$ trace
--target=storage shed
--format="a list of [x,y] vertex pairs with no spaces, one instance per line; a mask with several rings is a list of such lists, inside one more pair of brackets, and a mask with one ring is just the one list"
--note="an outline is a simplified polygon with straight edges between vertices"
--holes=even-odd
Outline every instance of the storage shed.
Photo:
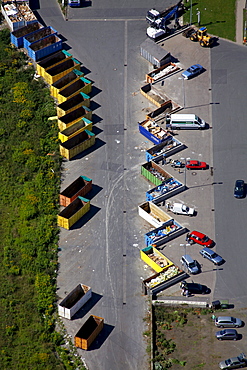
[[165,50],[160,46],[156,44],[151,40],[150,39],[146,39],[140,46],[140,52],[143,57],[156,67],[160,68],[162,66],[170,62],[171,60],[171,54]]

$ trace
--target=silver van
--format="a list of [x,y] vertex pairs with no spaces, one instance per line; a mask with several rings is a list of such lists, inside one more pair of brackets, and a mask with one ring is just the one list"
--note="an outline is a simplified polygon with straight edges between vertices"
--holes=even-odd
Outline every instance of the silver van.
[[221,328],[228,327],[235,327],[237,328],[243,326],[243,323],[241,319],[229,316],[220,316],[215,318],[215,324],[216,326]]
[[182,265],[186,266],[187,269],[189,273],[194,274],[195,274],[199,273],[199,269],[197,261],[196,261],[189,255],[187,254],[182,256],[181,261]]

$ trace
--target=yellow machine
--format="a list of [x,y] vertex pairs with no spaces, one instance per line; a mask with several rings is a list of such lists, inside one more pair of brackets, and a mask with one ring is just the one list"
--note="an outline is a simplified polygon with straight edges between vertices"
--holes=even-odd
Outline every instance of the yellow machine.
[[207,47],[211,45],[213,40],[207,33],[207,28],[205,27],[201,27],[201,28],[190,35],[190,40],[193,41],[199,41],[200,45],[203,47]]

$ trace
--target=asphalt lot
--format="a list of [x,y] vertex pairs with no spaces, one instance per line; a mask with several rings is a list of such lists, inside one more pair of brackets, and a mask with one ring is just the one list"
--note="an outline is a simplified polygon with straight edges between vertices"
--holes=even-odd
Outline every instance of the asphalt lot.
[[[82,62],[88,78],[94,81],[92,104],[94,108],[94,131],[98,137],[95,149],[63,165],[62,190],[81,174],[93,178],[94,190],[91,196],[91,212],[70,231],[61,229],[59,258],[58,295],[61,299],[80,282],[91,286],[94,292],[93,301],[70,322],[64,321],[68,332],[73,336],[91,312],[104,318],[106,323],[104,332],[88,352],[78,351],[91,369],[138,370],[148,365],[142,333],[145,329],[143,318],[147,310],[146,298],[141,295],[141,280],[151,274],[139,257],[139,250],[144,247],[144,235],[151,227],[137,215],[137,205],[145,201],[145,192],[152,187],[140,174],[140,165],[145,163],[145,150],[153,145],[138,133],[137,122],[145,119],[145,113],[150,104],[138,91],[144,83],[145,74],[152,68],[139,54],[139,46],[145,39],[146,24],[144,16],[151,3],[147,1],[125,2],[120,5],[115,2],[94,0],[91,8],[69,10],[67,23],[62,17],[55,0],[50,1],[44,0],[39,13],[46,23],[60,31],[74,56]],[[244,178],[246,171],[245,151],[246,147],[246,132],[241,125],[244,120],[243,106],[246,94],[245,77],[245,48],[226,41],[220,41],[218,46],[210,50],[202,48],[197,44],[185,39],[180,35],[165,42],[164,46],[179,62],[184,69],[195,63],[201,63],[207,71],[193,80],[184,82],[175,75],[164,81],[164,92],[181,105],[185,99],[185,112],[197,114],[211,126],[208,130],[195,132],[180,131],[178,137],[188,148],[173,157],[205,160],[214,169],[195,173],[187,171],[186,182],[188,189],[174,199],[195,207],[199,214],[194,219],[176,215],[177,220],[187,228],[204,232],[216,241],[216,251],[228,261],[220,268],[216,268],[208,261],[202,260],[198,252],[200,247],[193,244],[189,253],[203,263],[203,273],[192,280],[208,285],[212,291],[208,301],[219,298],[229,298],[237,307],[246,305],[245,273],[246,257],[242,247],[246,238],[245,222],[246,218],[245,200],[235,200],[232,195],[235,178]],[[184,250],[185,237],[181,236],[164,246],[163,252],[178,265]],[[177,285],[164,292],[168,297],[181,294]],[[155,6],[161,9],[174,3],[156,1]],[[179,180],[184,181],[184,174],[168,168]]]

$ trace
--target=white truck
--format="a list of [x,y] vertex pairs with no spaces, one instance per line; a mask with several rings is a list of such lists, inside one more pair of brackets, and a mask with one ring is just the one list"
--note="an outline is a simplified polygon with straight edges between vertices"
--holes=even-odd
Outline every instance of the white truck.
[[166,203],[166,207],[168,211],[172,211],[175,214],[180,214],[192,216],[195,214],[195,209],[187,206],[187,205],[180,203],[174,203],[172,204],[168,202]]

